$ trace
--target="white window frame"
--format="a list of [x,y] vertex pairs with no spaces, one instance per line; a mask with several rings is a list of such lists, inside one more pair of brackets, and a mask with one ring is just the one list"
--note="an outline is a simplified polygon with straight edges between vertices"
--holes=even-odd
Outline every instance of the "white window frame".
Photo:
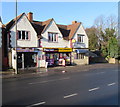
[[[48,42],[58,42],[58,36],[57,35],[58,35],[58,33],[48,32]],[[49,39],[49,35],[53,36],[51,38],[53,38],[51,40]],[[55,38],[56,38],[56,41]],[[57,37],[56,36],[57,36]]]
[[[80,43],[84,43],[84,36],[86,35],[81,34],[77,34],[77,42]],[[78,41],[78,37],[82,38],[80,40],[82,41]]]
[[[18,31],[18,40],[30,40],[30,38],[29,38],[29,31],[24,31],[24,30]],[[23,39],[23,32],[25,32],[25,39]],[[21,35],[21,38],[19,38],[19,31]],[[27,35],[27,32],[28,32],[28,35]],[[28,36],[28,37],[27,37]]]

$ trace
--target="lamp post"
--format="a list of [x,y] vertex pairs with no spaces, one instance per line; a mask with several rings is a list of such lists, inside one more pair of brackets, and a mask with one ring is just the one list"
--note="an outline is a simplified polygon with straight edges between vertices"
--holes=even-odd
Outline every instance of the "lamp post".
[[16,33],[15,36],[16,36],[15,41],[15,59],[16,63],[15,68],[15,74],[18,74],[17,61],[17,0],[16,1],[16,15],[15,26],[16,24],[15,29]]

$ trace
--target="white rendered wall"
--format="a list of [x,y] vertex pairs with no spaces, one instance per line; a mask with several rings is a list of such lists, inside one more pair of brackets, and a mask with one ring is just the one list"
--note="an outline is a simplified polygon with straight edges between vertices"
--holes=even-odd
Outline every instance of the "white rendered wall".
[[[48,27],[44,33],[42,35],[43,39],[41,39],[41,43],[42,47],[46,47],[53,48],[51,47],[58,48],[62,48],[69,47],[69,41],[64,40],[62,35],[55,23],[54,21],[51,21],[50,25]],[[48,32],[58,33],[58,42],[57,43],[51,42],[53,43],[49,42],[48,41]]]
[[[30,40],[17,40],[17,47],[37,47],[38,45],[37,34],[31,24],[28,20],[25,14],[20,18],[22,19],[19,19],[18,23],[17,21],[17,30],[31,31],[30,32]],[[15,25],[10,29],[11,33],[11,42],[12,40],[11,46],[14,47],[15,47],[16,39],[16,26]]]
[[[75,34],[73,38],[74,39],[76,40],[76,44],[75,42],[74,45],[75,43],[74,48],[88,48],[88,37],[82,25],[80,25],[80,26]],[[81,34],[84,35],[83,40],[84,43],[77,43],[77,34]]]

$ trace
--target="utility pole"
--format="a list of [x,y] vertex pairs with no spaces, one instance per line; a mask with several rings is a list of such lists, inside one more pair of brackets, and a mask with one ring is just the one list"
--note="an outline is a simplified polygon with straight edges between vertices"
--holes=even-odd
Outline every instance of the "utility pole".
[[15,37],[16,35],[15,40],[15,57],[16,63],[15,70],[15,74],[18,74],[17,61],[17,0],[16,1],[16,18],[15,22],[16,28],[15,26],[16,30],[16,34]]

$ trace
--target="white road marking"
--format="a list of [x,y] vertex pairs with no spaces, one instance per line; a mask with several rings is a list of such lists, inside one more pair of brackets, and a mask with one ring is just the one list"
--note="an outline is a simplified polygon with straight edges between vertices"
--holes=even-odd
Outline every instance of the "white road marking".
[[99,73],[95,73],[98,74],[102,74],[106,72],[97,72]]
[[106,72],[99,72],[95,73],[91,73],[84,75],[87,76],[91,76],[95,75],[104,74]]
[[110,84],[107,85],[110,86],[117,84],[115,83],[112,83]]
[[67,78],[62,78],[53,80],[43,81],[39,82],[27,83],[31,85],[34,84],[38,84],[50,82],[63,80],[70,79],[70,77],[65,77]]
[[100,88],[98,87],[94,88],[87,90],[91,92],[92,91],[98,90]]
[[66,96],[63,97],[66,98],[72,97],[78,95],[76,92],[75,94],[71,94]]
[[31,107],[41,105],[47,103],[45,102],[41,102],[39,103],[33,104],[29,106],[26,107]]

